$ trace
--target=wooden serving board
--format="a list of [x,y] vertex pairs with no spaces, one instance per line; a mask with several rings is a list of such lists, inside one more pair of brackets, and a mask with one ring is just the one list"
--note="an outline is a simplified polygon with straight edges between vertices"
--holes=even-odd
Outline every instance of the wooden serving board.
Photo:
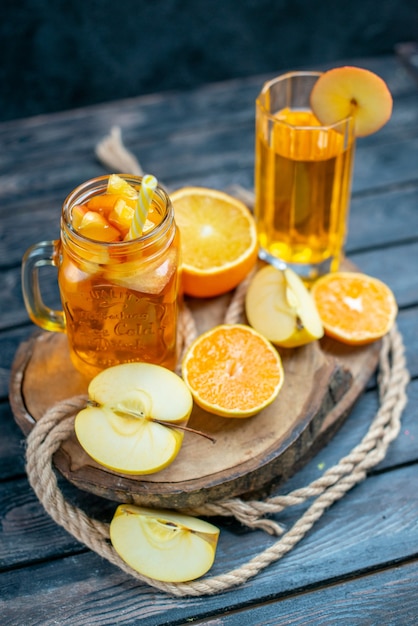
[[[158,473],[144,476],[129,476],[115,473],[100,466],[85,453],[73,434],[54,455],[54,464],[60,473],[79,488],[114,501],[177,509],[197,507],[207,502],[234,496],[264,493],[289,477],[329,441],[366,385],[377,366],[380,348],[379,342],[363,347],[351,347],[326,339],[300,348],[280,351],[284,365],[285,381],[282,390],[274,403],[252,418],[231,419],[214,416],[195,406],[188,425],[216,438],[215,444],[200,436],[186,432],[180,454],[171,465]],[[17,422],[26,435],[48,409],[61,400],[87,392],[87,383],[71,364],[65,335],[38,331],[18,348],[13,365],[9,399]],[[230,294],[211,300],[188,301],[199,332],[222,322]]]

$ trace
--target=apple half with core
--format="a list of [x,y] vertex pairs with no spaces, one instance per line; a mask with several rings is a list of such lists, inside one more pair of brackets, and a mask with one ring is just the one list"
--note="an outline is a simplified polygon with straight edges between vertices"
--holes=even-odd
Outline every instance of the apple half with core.
[[211,567],[214,561],[220,529],[208,522],[193,517],[170,511],[144,508],[132,505],[119,505],[110,524],[110,539],[115,550],[128,565],[141,574],[165,582],[185,582],[203,576]]
[[322,337],[324,333],[323,327],[315,304],[309,291],[297,274],[289,268],[280,270],[272,266],[265,266],[256,273],[247,289],[245,305],[247,318],[251,326],[271,342],[282,347],[291,348],[303,345]]
[[192,395],[183,381],[178,375],[162,366],[139,362],[113,366],[99,373],[90,383],[88,389],[88,406],[77,414],[75,421],[75,432],[80,445],[96,462],[114,471],[129,474],[149,474],[161,470],[174,460],[180,449],[184,434],[181,428],[186,426],[193,407]]

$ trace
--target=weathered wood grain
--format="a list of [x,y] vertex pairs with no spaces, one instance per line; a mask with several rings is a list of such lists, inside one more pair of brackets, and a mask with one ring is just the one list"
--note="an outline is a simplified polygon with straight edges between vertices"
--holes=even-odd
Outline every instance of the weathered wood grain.
[[[210,501],[256,491],[272,483],[282,483],[309,458],[311,448],[317,449],[326,442],[364,389],[377,364],[379,343],[359,348],[341,347],[329,340],[320,345],[317,341],[300,349],[282,351],[285,381],[279,397],[268,407],[251,419],[235,420],[216,417],[195,406],[188,425],[215,437],[215,443],[186,432],[180,454],[169,467],[155,474],[144,476],[125,476],[105,469],[88,457],[73,436],[64,442],[54,458],[55,465],[65,477],[81,488],[101,496],[121,502],[132,502],[148,506],[172,508],[191,508]],[[12,370],[10,400],[18,423],[26,434],[43,414],[60,400],[87,393],[87,384],[71,365],[65,336],[60,334],[40,333],[20,347]]]
[[[220,125],[224,119],[228,123],[254,120],[254,101],[263,83],[273,77],[269,74],[212,84],[190,91],[150,95],[118,101],[117,105],[110,103],[63,112],[2,123],[0,129],[5,148],[0,155],[0,165],[4,173],[8,165],[14,170],[10,165],[34,161],[42,155],[52,166],[51,148],[61,146],[60,153],[65,152],[67,147],[78,146],[81,151],[87,151],[92,137],[103,127],[107,132],[111,125],[123,122],[123,126],[136,128],[134,137],[143,137],[150,142],[164,137],[168,131],[173,133],[200,127]],[[355,62],[378,73],[388,84],[397,102],[416,93],[415,85],[408,74],[392,55],[378,58],[359,59]],[[414,115],[411,107],[408,115]],[[80,133],[81,126],[85,132]],[[324,65],[322,70],[330,66]]]
[[[8,625],[120,624],[171,625],[206,619],[206,623],[244,624],[310,623],[314,624],[413,623],[418,611],[416,570],[418,502],[416,494],[418,369],[417,304],[418,230],[417,226],[418,92],[416,84],[393,57],[355,61],[383,76],[396,99],[391,122],[378,133],[358,141],[348,245],[349,255],[361,269],[385,279],[395,291],[401,307],[398,322],[405,341],[409,369],[413,379],[408,389],[409,401],[403,417],[400,434],[372,475],[327,511],[318,524],[291,553],[240,588],[219,596],[178,600],[138,584],[76,542],[45,514],[24,477],[24,440],[6,400],[11,365],[17,346],[34,330],[24,310],[20,292],[20,260],[25,249],[34,242],[57,236],[59,207],[66,194],[80,182],[106,171],[92,153],[95,145],[114,125],[120,125],[127,145],[145,165],[171,187],[194,183],[226,189],[231,183],[253,186],[254,99],[267,75],[214,85],[190,92],[150,96],[53,115],[0,124],[0,357],[0,545],[1,623]],[[281,492],[304,486],[348,453],[365,433],[378,405],[371,383],[331,442],[281,488]],[[271,537],[247,531],[231,520],[220,520],[221,540],[213,574],[227,571],[272,544]],[[99,518],[110,519],[113,504],[63,483],[70,497]],[[298,508],[282,514],[280,520],[290,525],[302,511]],[[55,298],[51,280],[44,296]],[[352,58],[340,63],[353,64]]]
[[[62,529],[51,543],[48,538],[56,531],[56,524],[45,513],[23,476],[24,470],[24,442],[20,431],[12,418],[10,411],[0,411],[0,427],[6,438],[0,440],[0,453],[3,460],[0,477],[10,479],[0,485],[0,519],[2,532],[0,534],[0,562],[2,566],[22,564],[26,562],[42,560],[50,556],[57,557],[71,545],[75,550],[78,545],[74,539],[70,541],[67,533]],[[375,391],[371,391],[362,396],[351,412],[347,420],[329,444],[318,453],[316,457],[280,488],[276,493],[288,493],[293,490],[307,485],[349,453],[354,446],[358,444],[365,435],[378,407],[378,402]],[[375,470],[379,472],[387,472],[401,466],[416,463],[418,459],[418,422],[415,408],[418,401],[418,381],[414,380],[409,386],[409,401],[402,420],[402,428],[399,436],[391,445],[385,458]],[[60,486],[68,500],[85,510],[90,516],[105,521],[110,521],[116,504],[75,488],[62,478]],[[42,519],[42,525],[22,522],[32,516]],[[239,524],[232,524],[238,533]],[[216,520],[222,526],[226,521]],[[231,528],[231,521],[225,525]],[[18,552],[14,546],[19,546]],[[14,476],[16,480],[9,480]]]
[[[6,214],[24,198],[25,203],[35,197],[41,201],[52,193],[63,199],[76,185],[91,177],[104,173],[104,169],[95,159],[94,146],[115,125],[121,126],[127,146],[134,152],[148,171],[152,171],[168,185],[203,184],[224,188],[233,182],[252,186],[254,151],[254,101],[261,86],[267,76],[213,85],[193,92],[151,96],[123,101],[116,107],[108,104],[49,116],[47,125],[43,116],[0,125],[0,141],[4,147],[0,157],[0,214]],[[418,95],[404,69],[397,66],[392,57],[380,61],[364,60],[364,66],[376,69],[387,81],[397,100],[393,117],[387,126],[374,136],[358,142],[354,191],[387,184],[396,180],[403,181],[415,178],[414,161],[406,156],[415,152],[417,139],[416,106]]]
[[[386,565],[407,560],[416,541],[418,529],[418,499],[414,496],[406,500],[404,496],[414,478],[416,471],[415,467],[404,467],[391,473],[391,497],[387,498],[387,473],[371,477],[357,487],[345,498],[329,509],[311,533],[283,559],[270,566],[246,584],[223,594],[196,599],[176,599],[156,591],[131,579],[93,553],[89,552],[0,573],[2,622],[6,626],[24,622],[26,626],[38,624],[49,626],[55,623],[100,624],[131,624],[140,619],[144,626],[184,623],[213,614],[224,613],[247,605],[282,599],[308,588],[330,589],[339,578],[346,579],[383,569]],[[238,566],[272,543],[261,531],[235,535],[224,528],[212,574],[220,573]],[[291,522],[291,514],[280,516],[286,524]],[[399,573],[391,584],[396,585]],[[316,606],[322,606],[319,597]]]
[[25,450],[25,438],[15,422],[9,403],[5,401],[0,403],[0,430],[1,434],[0,441],[0,481],[5,479],[16,478],[25,474],[25,464],[24,460]]
[[353,197],[350,210],[348,234],[346,248],[349,256],[357,251],[386,246],[410,241],[418,231],[418,213],[416,209],[418,202],[418,185],[393,189],[388,188],[365,195],[358,195]]
[[[160,139],[155,136],[152,142],[146,141],[130,146],[146,170],[154,173],[163,183],[173,188],[189,184],[196,184],[225,188],[232,184],[241,184],[252,188],[254,163],[254,112],[251,106],[247,122],[208,124],[182,132],[177,128],[172,134]],[[45,158],[34,155],[29,163],[22,162],[19,170],[13,172],[4,180],[0,177],[1,214],[6,214],[23,198],[36,196],[40,202],[51,194],[61,193],[61,202],[74,187],[89,178],[106,173],[106,169],[97,162],[94,153],[95,144],[109,131],[110,126],[95,136],[89,129],[83,139],[84,143],[90,134],[89,148],[68,144],[66,149],[59,143],[52,168],[50,164],[46,173]],[[410,124],[402,117],[397,125],[396,120],[390,122],[386,130],[376,134],[375,143],[359,139],[357,143],[353,184],[353,193],[363,192],[371,188],[381,189],[386,186],[414,181],[416,174],[415,160],[411,156],[418,153],[418,126],[414,123]],[[129,126],[125,131],[127,144],[133,131]],[[222,167],[220,168],[219,154],[222,149]],[[60,141],[60,126],[55,141]],[[76,142],[80,135],[73,136],[72,142]],[[418,93],[415,97],[415,108],[418,102]],[[66,131],[69,135],[72,131],[71,126]],[[62,123],[65,128],[65,119]]]
[[[388,569],[341,583],[334,584],[332,587],[316,591],[297,593],[291,598],[273,603],[267,603],[247,611],[237,610],[230,614],[224,613],[222,617],[222,626],[275,626],[279,625],[306,626],[347,626],[362,626],[366,624],[382,624],[389,626],[412,625],[417,621],[415,594],[418,584],[418,566],[415,561],[401,567],[393,566]],[[220,626],[219,617],[199,620],[199,624],[207,626]]]

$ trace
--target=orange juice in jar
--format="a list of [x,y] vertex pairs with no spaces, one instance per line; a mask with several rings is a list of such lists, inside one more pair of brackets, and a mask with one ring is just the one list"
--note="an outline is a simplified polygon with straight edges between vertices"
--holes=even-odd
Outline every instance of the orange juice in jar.
[[290,266],[305,279],[312,279],[324,273],[338,269],[342,257],[347,225],[355,144],[353,119],[349,117],[331,126],[321,126],[309,107],[309,95],[320,74],[298,72],[285,75],[265,85],[257,101],[255,186],[256,194],[255,212],[260,246],[260,256],[271,262],[278,261]]
[[[64,202],[61,219],[61,236],[59,241],[38,244],[29,249],[23,260],[23,290],[28,311],[32,320],[44,329],[67,332],[72,362],[78,370],[89,378],[109,366],[132,361],[144,361],[175,369],[177,357],[177,323],[179,307],[179,261],[180,253],[179,234],[175,224],[172,205],[165,191],[159,185],[155,191],[141,237],[129,239],[129,227],[141,182],[141,177],[125,176],[101,177],[88,181],[73,191]],[[39,290],[35,269],[42,261],[58,267],[58,281],[63,311],[52,311],[39,302]]]

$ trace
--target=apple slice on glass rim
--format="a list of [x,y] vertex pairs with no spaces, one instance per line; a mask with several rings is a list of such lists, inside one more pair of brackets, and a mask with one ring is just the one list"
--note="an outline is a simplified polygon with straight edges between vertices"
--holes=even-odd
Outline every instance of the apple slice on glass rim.
[[384,80],[374,73],[363,68],[348,66],[343,66],[326,71],[319,77],[312,90],[310,103],[313,112],[320,122],[325,125],[332,125],[351,115],[354,119],[355,125],[355,136],[360,137],[374,133],[384,126],[391,116],[393,103],[391,94]]

